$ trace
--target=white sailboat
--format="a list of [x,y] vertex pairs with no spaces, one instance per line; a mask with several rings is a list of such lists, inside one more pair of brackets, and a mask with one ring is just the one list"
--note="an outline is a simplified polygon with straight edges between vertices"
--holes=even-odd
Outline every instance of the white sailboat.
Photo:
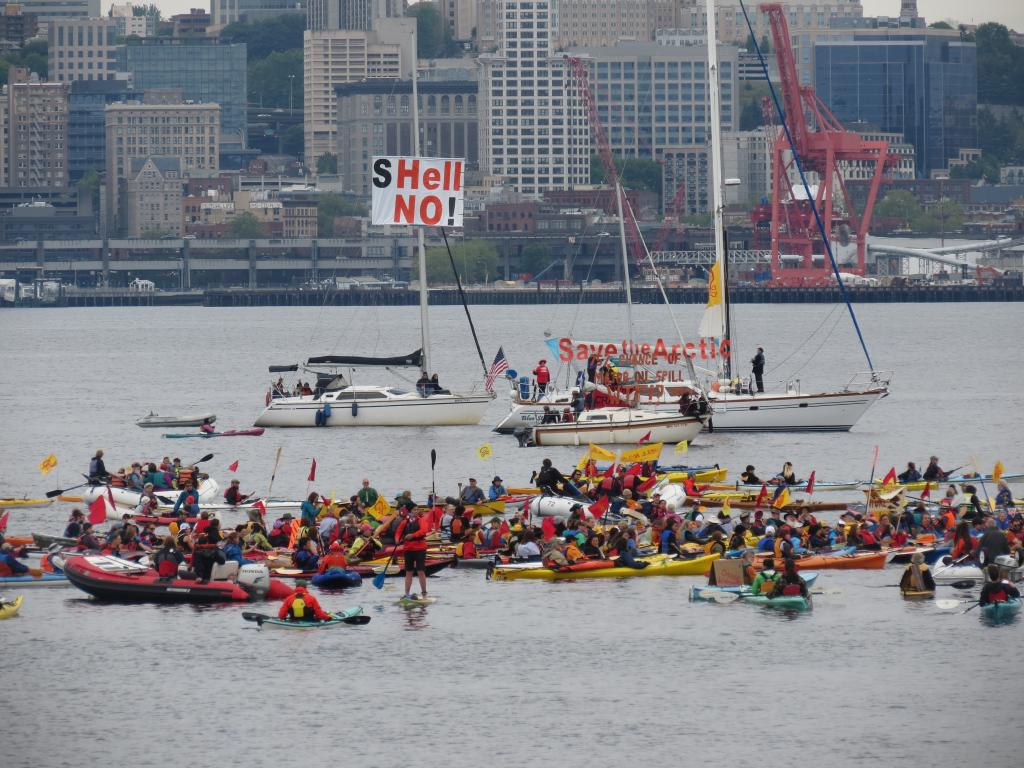
[[[418,384],[413,390],[376,384],[354,384],[354,371],[363,368],[415,367],[425,373],[429,370],[429,349],[428,289],[423,227],[417,228],[421,349],[411,355],[395,358],[378,358],[351,356],[327,356],[308,359],[300,368],[318,375],[318,385],[312,394],[274,397],[274,392],[268,393],[265,409],[255,421],[256,426],[278,427],[431,426],[475,425],[479,423],[487,406],[495,397],[482,389],[477,393],[457,394],[433,384]],[[419,157],[418,93],[416,67],[412,67],[413,153]],[[299,370],[299,365],[270,367],[271,372]]]

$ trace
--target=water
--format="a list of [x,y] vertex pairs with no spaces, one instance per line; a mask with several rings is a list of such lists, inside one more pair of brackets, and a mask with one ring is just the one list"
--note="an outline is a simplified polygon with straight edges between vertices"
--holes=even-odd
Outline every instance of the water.
[[[430,582],[438,604],[411,610],[397,608],[398,584],[321,596],[328,608],[361,603],[374,620],[365,627],[307,633],[258,631],[240,618],[240,605],[208,608],[100,605],[71,588],[29,591],[20,618],[0,623],[8,706],[3,717],[4,766],[225,764],[278,765],[292,761],[368,766],[513,764],[579,766],[641,754],[649,761],[870,765],[903,763],[1017,765],[1024,741],[1007,720],[1006,654],[1020,643],[1022,623],[989,629],[976,617],[901,602],[894,590],[871,588],[897,582],[899,571],[823,572],[816,586],[842,593],[816,596],[814,612],[794,617],[741,605],[688,604],[689,578],[567,583],[486,582],[481,571],[446,571]],[[430,487],[429,449],[438,450],[437,490],[449,494],[471,474],[486,484],[493,474],[523,485],[545,455],[565,469],[580,456],[577,449],[523,449],[488,430],[507,409],[504,392],[477,428],[393,430],[275,430],[260,438],[170,441],[131,422],[148,412],[215,411],[221,428],[249,426],[262,407],[268,366],[333,352],[401,354],[419,346],[416,308],[235,309],[141,308],[120,310],[23,310],[0,315],[0,494],[33,494],[76,483],[96,447],[105,449],[109,467],[142,457],[215,455],[206,468],[225,486],[228,464],[239,459],[243,488],[266,492],[277,446],[283,449],[273,493],[294,497],[306,492],[310,458],[318,459],[316,491],[350,495],[365,475],[388,494],[408,488],[420,499]],[[1012,471],[1024,467],[1020,438],[1024,367],[1018,341],[1024,314],[1018,304],[864,305],[857,308],[877,369],[896,369],[893,391],[847,435],[703,435],[686,458],[700,464],[754,465],[769,473],[791,459],[800,475],[835,481],[867,477],[875,444],[881,470],[938,452],[946,469],[975,459],[984,470],[1000,457]],[[769,370],[795,353],[769,380],[788,378],[797,368],[804,390],[843,385],[850,374],[866,367],[847,320],[829,306],[740,306],[738,322],[742,371],[757,344],[765,346]],[[479,307],[474,311],[487,362],[502,343],[514,368],[528,372],[547,353],[542,332],[566,333],[576,310],[566,307]],[[432,310],[434,362],[444,384],[458,388],[481,369],[459,308]],[[625,313],[618,307],[586,306],[575,323],[578,337],[621,338]],[[60,530],[69,508],[11,512],[11,533]],[[664,307],[635,309],[636,338],[674,337]],[[701,307],[675,307],[681,328],[696,327]],[[36,466],[53,451],[59,468],[43,479]],[[481,462],[475,450],[488,441],[495,459]]]

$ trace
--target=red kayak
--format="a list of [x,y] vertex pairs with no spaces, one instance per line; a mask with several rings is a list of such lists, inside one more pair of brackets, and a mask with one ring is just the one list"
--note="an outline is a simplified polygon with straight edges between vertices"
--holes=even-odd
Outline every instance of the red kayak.
[[270,578],[266,568],[258,565],[243,566],[231,579],[215,580],[205,583],[182,578],[164,579],[153,569],[117,557],[98,555],[69,556],[64,565],[64,572],[73,585],[102,600],[126,602],[178,602],[201,603],[243,601],[262,599],[282,600],[294,590],[279,580]]

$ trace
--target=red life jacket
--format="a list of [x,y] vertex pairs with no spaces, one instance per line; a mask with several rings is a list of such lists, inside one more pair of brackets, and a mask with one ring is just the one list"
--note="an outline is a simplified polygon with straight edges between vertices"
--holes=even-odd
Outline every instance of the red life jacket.
[[782,596],[796,596],[800,595],[801,591],[799,584],[786,584],[782,590]]
[[988,596],[990,601],[994,603],[999,602],[1005,602],[1009,599],[1005,589],[999,589],[998,591],[994,591],[990,592]]

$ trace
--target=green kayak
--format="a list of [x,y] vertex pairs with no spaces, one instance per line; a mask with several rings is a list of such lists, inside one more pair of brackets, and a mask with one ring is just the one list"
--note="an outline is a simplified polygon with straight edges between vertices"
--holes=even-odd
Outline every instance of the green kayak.
[[981,613],[984,618],[994,623],[999,623],[1011,621],[1015,617],[1022,607],[1022,600],[1019,598],[1012,598],[1006,601],[990,603],[981,607]]
[[794,596],[781,596],[772,598],[766,595],[750,596],[742,596],[742,601],[746,603],[777,609],[801,611],[811,610],[812,604],[810,599],[798,595]]
[[273,628],[306,630],[313,629],[326,629],[346,625],[359,625],[367,623],[371,620],[369,616],[362,615],[362,607],[357,606],[344,611],[331,614],[332,619],[324,621],[301,621],[285,620],[263,614],[244,612],[243,618],[248,621],[255,621],[260,628]]

